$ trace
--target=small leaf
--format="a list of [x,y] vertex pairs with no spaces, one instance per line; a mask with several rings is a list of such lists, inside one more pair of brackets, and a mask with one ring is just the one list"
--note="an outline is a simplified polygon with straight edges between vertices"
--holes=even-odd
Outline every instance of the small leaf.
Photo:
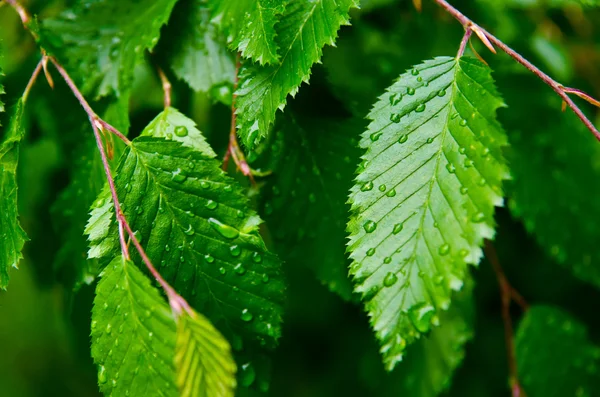
[[222,27],[227,34],[233,48],[240,52],[244,57],[249,58],[262,64],[277,63],[278,59],[275,26],[285,7],[286,0],[213,0],[209,3],[213,10],[214,20]]
[[528,397],[596,396],[600,392],[600,348],[590,342],[585,325],[561,309],[549,306],[533,306],[528,310],[520,324],[516,333],[515,346],[519,376]]
[[372,121],[359,146],[366,149],[356,182],[351,191],[352,214],[348,227],[350,238],[348,247],[353,264],[350,269],[355,285],[355,291],[361,293],[375,332],[382,345],[381,350],[386,367],[391,370],[400,359],[406,346],[431,329],[439,312],[449,307],[452,291],[460,290],[468,273],[467,265],[480,262],[483,240],[494,236],[494,207],[503,204],[501,185],[508,173],[501,151],[506,142],[506,135],[495,118],[496,110],[503,105],[487,67],[474,59],[441,57],[421,64],[401,76],[376,103],[369,116]]
[[144,51],[153,48],[158,41],[161,26],[167,22],[176,0],[144,0],[135,2],[102,0],[88,2],[80,0],[74,8],[65,11],[56,18],[43,20],[40,25],[40,40],[43,47],[51,54],[57,57],[76,78],[84,94],[95,94],[98,98],[115,92],[119,96],[127,92],[132,83],[134,68],[143,58]]
[[[17,268],[19,260],[23,258],[21,250],[28,238],[25,232],[20,225],[18,219],[17,190],[17,180],[16,176],[19,154],[19,146],[25,132],[22,123],[24,102],[20,99],[16,104],[9,122],[4,139],[0,146],[0,239],[2,243],[0,247],[0,289],[6,289],[9,281],[9,276],[8,272],[11,267]],[[0,112],[4,109],[0,100]],[[0,93],[4,92],[0,84]]]
[[168,55],[168,60],[175,75],[179,78],[184,80],[196,91],[209,92],[227,87],[231,93],[233,84],[235,67],[232,55],[228,52],[224,39],[210,19],[209,11],[204,0],[187,0],[180,1],[174,9],[172,18],[165,31],[164,35],[170,39],[165,44],[165,51]]
[[116,257],[104,270],[96,289],[91,326],[92,356],[98,367],[98,382],[101,390],[105,395],[134,396],[178,396],[173,359],[175,349],[176,327],[170,308],[150,281],[132,262]]
[[188,313],[184,311],[178,318],[175,363],[177,374],[177,383],[182,397],[206,396],[233,397],[236,384],[235,374],[236,370],[236,365],[231,355],[230,345],[224,338],[205,317],[194,312]]
[[309,1],[290,1],[279,23],[277,41],[283,55],[279,64],[270,66],[262,66],[245,61],[240,72],[240,86],[237,92],[237,109],[239,134],[244,144],[252,149],[258,138],[266,137],[274,120],[277,109],[283,110],[288,94],[295,96],[302,82],[308,82],[312,65],[320,60],[323,48],[326,44],[333,45],[340,27],[349,24],[349,8],[359,6],[355,0],[321,0]]

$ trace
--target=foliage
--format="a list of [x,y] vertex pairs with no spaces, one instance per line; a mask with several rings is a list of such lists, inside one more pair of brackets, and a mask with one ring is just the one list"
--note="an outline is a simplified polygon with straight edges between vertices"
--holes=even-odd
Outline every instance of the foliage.
[[[561,98],[539,80],[540,75],[557,90],[565,90],[594,122],[594,98],[600,95],[598,2],[589,0],[523,1],[437,1],[349,0],[30,0],[8,0],[0,12],[0,114],[0,394],[13,397],[48,396],[326,396],[349,395],[390,396],[600,396],[600,325],[595,308],[600,298],[600,252],[595,244],[599,218],[600,143],[572,112],[560,113]],[[453,5],[557,80],[487,50],[477,29],[469,39],[447,12]]]

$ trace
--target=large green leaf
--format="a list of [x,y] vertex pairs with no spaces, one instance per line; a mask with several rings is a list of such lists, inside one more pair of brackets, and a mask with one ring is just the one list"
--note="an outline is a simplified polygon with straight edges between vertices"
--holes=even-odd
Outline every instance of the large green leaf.
[[564,114],[557,117],[551,115],[539,122],[539,130],[528,130],[511,134],[512,151],[510,157],[513,179],[510,183],[511,199],[508,206],[514,215],[523,219],[527,230],[532,233],[545,250],[560,263],[569,267],[578,278],[600,287],[600,248],[597,243],[596,237],[600,231],[597,221],[600,217],[600,206],[596,198],[600,196],[600,145],[573,114]]
[[[126,216],[150,257],[166,280],[197,309],[204,314],[230,339],[258,342],[267,346],[273,346],[281,331],[282,300],[284,287],[278,258],[267,251],[258,231],[259,217],[248,207],[247,200],[240,186],[222,172],[214,154],[192,122],[173,109],[167,109],[153,121],[125,152],[116,171],[115,184]],[[120,251],[111,203],[105,191],[92,213],[87,229],[91,241],[90,256],[110,260]]]
[[277,41],[281,50],[282,57],[280,63],[272,66],[262,66],[249,62],[245,62],[240,73],[240,86],[237,92],[237,109],[239,133],[245,145],[252,148],[257,138],[267,136],[269,129],[273,123],[277,109],[283,110],[288,94],[296,94],[302,82],[308,82],[312,65],[320,61],[323,45],[333,45],[338,31],[341,26],[349,23],[348,9],[359,4],[354,0],[302,0],[300,1],[291,1],[287,6],[280,22],[277,26]]
[[146,49],[152,49],[158,41],[161,26],[167,22],[176,0],[144,0],[135,2],[103,0],[86,1],[80,0],[73,9],[66,10],[56,18],[42,21],[40,31],[41,43],[47,51],[58,58],[76,77],[84,94],[93,94],[104,96],[113,93],[123,95],[131,85],[135,65],[143,59],[143,54]]
[[586,326],[559,308],[548,306],[533,306],[527,312],[517,329],[515,345],[519,375],[528,397],[596,396],[600,394],[600,347],[591,343],[588,338]]
[[165,45],[165,50],[168,54],[171,67],[177,77],[184,80],[196,91],[209,92],[213,89],[218,90],[221,85],[233,85],[234,75],[234,63],[232,55],[228,52],[224,39],[210,19],[209,11],[204,0],[185,0],[178,3],[173,12],[173,16],[165,32],[165,36],[171,39]]
[[260,64],[277,63],[278,59],[278,44],[275,39],[276,33],[274,27],[282,13],[288,0],[213,0],[209,3],[213,9],[214,20],[225,30],[233,48],[237,49],[243,56],[259,62]]
[[91,326],[92,356],[99,369],[98,380],[101,391],[106,395],[131,396],[178,396],[175,382],[174,356],[175,350],[176,326],[170,308],[150,281],[131,261],[123,261],[122,257],[116,257],[104,270],[96,289]]
[[178,319],[175,362],[177,374],[177,383],[182,397],[194,397],[198,396],[215,397],[233,397],[236,384],[235,374],[236,370],[236,365],[231,355],[231,349],[229,343],[223,337],[205,317],[194,312],[190,313],[183,312]]
[[507,169],[501,151],[506,142],[506,135],[495,118],[496,109],[503,105],[487,67],[474,59],[441,57],[423,63],[400,77],[377,102],[369,116],[372,121],[360,144],[366,151],[354,186],[351,191],[352,214],[348,227],[350,238],[348,246],[353,263],[351,269],[356,291],[362,294],[373,327],[379,340],[386,367],[390,370],[399,361],[406,346],[438,322],[438,311],[449,308],[452,290],[460,290],[467,274],[467,264],[477,264],[481,256],[483,239],[494,237],[494,206],[502,204],[501,182],[507,177]]
[[[15,106],[0,147],[0,238],[2,242],[0,246],[0,289],[6,289],[9,281],[8,270],[12,267],[16,268],[22,256],[21,250],[28,239],[26,234],[20,225],[18,219],[17,192],[17,183],[16,176],[19,153],[19,146],[24,134],[22,122],[24,102],[21,98]],[[0,101],[0,110],[4,109]],[[4,91],[0,86],[0,94]]]
[[[345,203],[352,176],[358,162],[359,150],[356,146],[361,128],[361,122],[337,118],[308,120],[304,118],[287,117],[277,132],[281,135],[283,150],[274,166],[274,175],[269,180],[269,187],[265,195],[264,212],[271,231],[276,240],[280,255],[285,261],[294,265],[310,267],[328,288],[349,300],[353,289],[347,273],[348,261],[345,251],[346,234],[345,229],[348,208]],[[308,202],[311,210],[307,211]]]

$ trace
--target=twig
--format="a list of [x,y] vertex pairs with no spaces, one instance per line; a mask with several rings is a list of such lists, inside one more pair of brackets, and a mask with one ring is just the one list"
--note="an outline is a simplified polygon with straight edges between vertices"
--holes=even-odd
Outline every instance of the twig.
[[514,335],[510,310],[510,304],[512,299],[521,306],[524,311],[528,310],[528,305],[523,298],[509,283],[500,264],[495,248],[490,240],[486,240],[484,248],[485,254],[488,260],[491,264],[495,272],[499,284],[502,304],[502,315],[504,326],[508,365],[509,369],[509,379],[513,397],[523,397],[524,393],[519,382],[515,352]]
[[32,75],[24,91],[22,96],[23,102],[25,102],[42,68],[44,60],[43,56],[42,58],[38,63],[32,74]]
[[[131,240],[138,251],[147,268],[165,291],[169,299],[170,306],[177,317],[183,310],[195,317],[195,313],[184,298],[179,295],[162,277],[153,265],[132,230],[123,212],[118,198],[114,181],[100,132],[106,129],[115,134],[128,145],[132,143],[122,133],[98,116],[92,109],[67,72],[54,57],[46,56],[43,49],[41,49],[43,57],[35,70],[25,91],[26,95],[45,62],[50,61],[57,69],[87,114],[91,124],[100,154],[113,202],[119,231],[119,237],[123,258],[130,260],[128,245],[125,239],[125,231],[127,232]],[[33,34],[26,24],[30,20],[29,13],[15,0],[7,0],[8,4],[14,7],[21,17],[25,28]]]
[[[568,88],[557,82],[500,40],[475,23],[451,5],[445,0],[433,0],[436,2],[462,24],[464,28],[473,30],[484,43],[492,50],[491,44],[495,45],[501,49],[515,60],[537,76],[554,90],[572,110],[583,123],[594,135],[600,142],[600,132],[588,118],[583,113],[568,95],[568,93],[573,93],[581,97],[583,93],[579,90]],[[585,93],[584,99],[593,104],[598,102]],[[593,102],[585,98],[591,98]]]
[[164,72],[160,66],[156,66],[158,74],[160,78],[164,95],[164,105],[165,109],[171,106],[172,85],[171,84]]
[[458,58],[462,57],[466,48],[466,46],[473,32],[470,28],[465,28],[465,32],[458,50],[457,57]]
[[237,96],[236,93],[239,79],[238,76],[240,67],[241,67],[240,55],[238,52],[237,57],[234,82],[231,111],[231,123],[228,147],[223,160],[223,169],[226,170],[228,165],[228,161],[230,157],[233,158],[237,168],[246,176],[251,180],[252,184],[255,184],[252,170],[248,164],[244,154],[239,145],[237,140],[236,111],[236,107],[235,105]]
[[[4,0],[15,9],[19,15],[23,24],[27,28],[28,23],[31,21],[31,17],[25,8],[16,0]],[[31,32],[34,37],[36,37],[36,35],[32,32]]]

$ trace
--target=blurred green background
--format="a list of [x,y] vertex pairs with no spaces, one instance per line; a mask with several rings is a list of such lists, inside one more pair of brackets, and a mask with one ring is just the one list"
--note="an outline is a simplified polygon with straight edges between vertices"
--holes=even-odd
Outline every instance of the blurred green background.
[[[89,351],[89,325],[94,286],[85,286],[74,295],[69,285],[68,266],[56,269],[56,257],[62,241],[62,224],[53,218],[52,205],[69,180],[73,147],[80,139],[92,139],[82,112],[61,81],[52,92],[41,77],[32,92],[27,109],[27,136],[21,152],[19,171],[21,220],[32,241],[25,246],[25,257],[18,271],[13,271],[8,292],[0,292],[0,397],[75,396],[97,396],[96,373]],[[274,358],[270,395],[295,397],[344,396],[401,396],[402,365],[391,374],[384,373],[377,345],[361,307],[341,300],[316,281],[313,273],[304,267],[286,265],[289,297],[283,338]],[[310,85],[304,85],[292,104],[309,114],[325,107],[363,118],[376,98],[394,79],[412,65],[437,55],[455,55],[463,28],[431,1],[423,0],[423,12],[417,13],[409,0],[364,0],[352,16],[353,26],[342,28],[336,48],[326,47],[322,65],[315,66]],[[564,84],[580,88],[600,98],[600,11],[583,7],[575,1],[495,0],[455,0],[454,5]],[[574,278],[569,271],[545,255],[525,229],[503,208],[496,213],[499,227],[495,245],[509,280],[530,303],[556,304],[566,309],[589,327],[592,340],[600,344],[599,292]],[[489,264],[484,260],[474,272],[476,313],[474,339],[468,343],[466,358],[445,396],[508,396],[506,353],[497,282]],[[498,115],[512,140],[523,134],[542,134],[566,116],[560,113],[560,99],[547,87],[505,55],[493,55],[473,39],[476,49],[495,71],[494,76],[509,107]],[[0,43],[4,55],[0,63],[6,75],[1,79],[7,93],[2,100],[10,106],[20,96],[39,58],[38,50],[11,7],[0,7]],[[228,131],[229,109],[175,81],[175,106],[195,119],[218,152],[224,153]],[[162,108],[162,95],[156,75],[147,64],[136,69],[136,82],[130,106],[131,135],[135,136]],[[43,18],[54,15],[72,3],[64,0],[22,1],[33,12]],[[512,315],[517,322],[522,313],[515,307]],[[594,111],[585,104],[581,107],[592,116]]]

